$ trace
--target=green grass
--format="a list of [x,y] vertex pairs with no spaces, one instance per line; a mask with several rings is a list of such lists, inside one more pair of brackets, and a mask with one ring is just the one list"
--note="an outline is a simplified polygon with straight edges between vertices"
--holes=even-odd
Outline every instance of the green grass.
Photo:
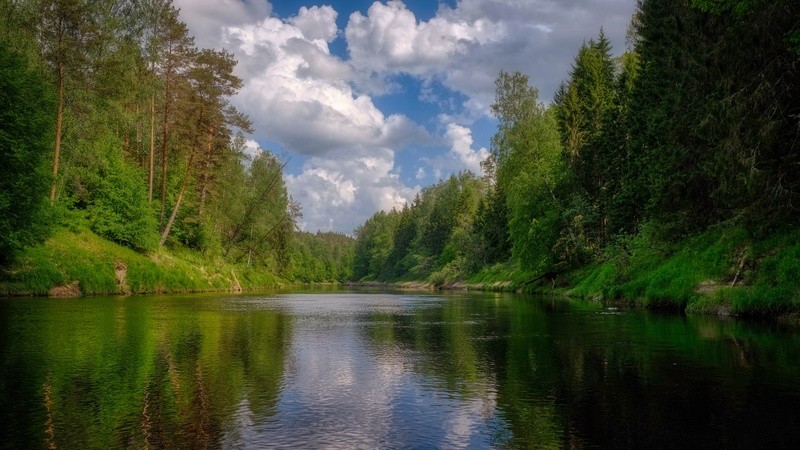
[[657,309],[683,309],[702,298],[703,294],[697,291],[701,283],[713,284],[733,276],[731,270],[737,255],[737,249],[743,245],[745,234],[741,229],[724,230],[711,230],[675,245],[669,245],[657,242],[645,235],[636,236],[630,239],[624,247],[615,248],[607,261],[571,275],[574,287],[568,292],[572,295],[595,296],[611,299],[622,299]]
[[751,252],[751,262],[744,271],[745,287],[724,290],[720,295],[730,302],[732,312],[742,315],[773,315],[800,310],[800,230],[791,230],[754,243]]
[[701,314],[712,313],[724,313],[753,316],[771,316],[800,310],[800,231],[790,230],[760,239],[751,238],[742,228],[713,229],[670,246],[660,244],[643,235],[632,237],[623,250],[617,247],[605,262],[586,266],[568,274],[572,288],[566,293],[573,296],[625,300],[655,309],[672,309]]
[[[238,281],[244,290],[281,286],[285,281],[266,270],[258,270],[242,265],[232,265],[220,260],[208,259],[191,250],[179,248],[169,250],[163,249],[147,256],[106,240],[85,229],[71,230],[61,229],[43,244],[26,250],[14,266],[0,273],[0,295],[47,295],[52,288],[77,281],[82,295],[102,295],[130,293],[155,293],[217,291],[229,290]],[[115,270],[118,261],[127,266],[126,289],[117,284]]]
[[584,298],[597,297],[603,298],[608,295],[608,291],[609,287],[614,285],[617,277],[618,269],[614,261],[607,261],[598,265],[590,265],[578,270],[571,274],[569,278],[572,280],[573,287],[568,291],[569,295],[576,296]]

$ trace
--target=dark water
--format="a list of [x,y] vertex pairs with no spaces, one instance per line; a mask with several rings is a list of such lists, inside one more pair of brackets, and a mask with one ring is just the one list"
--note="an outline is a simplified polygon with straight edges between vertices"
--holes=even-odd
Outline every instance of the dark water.
[[589,303],[495,294],[428,295],[338,292],[318,294],[278,294],[258,297],[222,296],[99,298],[68,300],[22,299],[0,300],[0,446],[8,448],[406,448],[569,447],[800,448],[800,334],[759,325],[713,319],[658,315],[636,310],[618,310]]

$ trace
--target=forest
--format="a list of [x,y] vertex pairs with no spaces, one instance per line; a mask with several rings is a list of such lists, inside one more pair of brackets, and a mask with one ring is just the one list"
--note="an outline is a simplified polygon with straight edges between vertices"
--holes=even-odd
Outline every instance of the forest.
[[350,278],[353,239],[333,233],[299,233],[300,205],[288,195],[283,177],[286,157],[248,146],[245,136],[252,131],[250,120],[229,102],[243,84],[233,71],[237,63],[228,51],[198,48],[171,0],[130,1],[126,0],[1,0],[0,5],[0,225],[0,259],[2,292],[45,295],[52,286],[80,281],[82,293],[153,292],[265,286],[291,282],[338,282]]
[[499,124],[481,176],[463,172],[422,190],[411,205],[389,212],[378,212],[356,230],[355,279],[389,281],[424,280],[438,286],[466,284],[486,288],[565,292],[574,295],[622,300],[654,307],[707,313],[761,315],[800,310],[800,233],[797,228],[800,199],[800,4],[791,0],[641,0],[628,28],[628,47],[617,57],[602,29],[578,49],[571,69],[549,105],[542,102],[529,74],[501,72],[495,81],[496,97],[491,109]]
[[414,201],[399,210],[379,211],[354,231],[354,235],[299,232],[302,209],[288,194],[282,174],[288,158],[248,144],[251,121],[229,102],[242,86],[232,54],[222,49],[199,49],[171,0],[0,0],[0,295],[67,295],[244,289],[308,282],[424,282],[439,287],[466,285],[488,289],[545,290],[695,312],[760,315],[800,311],[800,82],[800,5],[791,0],[641,0],[630,23],[626,49],[613,49],[603,30],[578,48],[571,69],[550,103],[541,100],[532,74],[501,71],[495,82],[496,98],[490,109],[499,124],[481,174],[461,172],[421,190]]

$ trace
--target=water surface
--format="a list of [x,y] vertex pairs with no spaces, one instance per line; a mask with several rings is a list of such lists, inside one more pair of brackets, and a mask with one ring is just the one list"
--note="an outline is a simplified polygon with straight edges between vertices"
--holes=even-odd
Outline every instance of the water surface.
[[800,448],[800,338],[797,333],[757,324],[656,314],[559,299],[495,294],[421,294],[361,292],[279,293],[261,296],[172,296],[113,298],[0,300],[0,446],[11,448],[409,448],[762,447]]

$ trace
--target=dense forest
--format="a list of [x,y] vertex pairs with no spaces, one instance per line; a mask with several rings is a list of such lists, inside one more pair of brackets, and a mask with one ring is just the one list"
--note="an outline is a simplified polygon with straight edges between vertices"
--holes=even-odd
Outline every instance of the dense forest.
[[[301,215],[300,206],[288,196],[283,177],[284,159],[266,150],[247,148],[245,134],[252,131],[249,119],[228,102],[243,84],[234,72],[236,62],[228,51],[198,48],[170,0],[131,1],[127,0],[0,0],[0,233],[0,266],[9,267],[1,276],[20,287],[9,291],[46,292],[49,285],[81,278],[75,271],[76,254],[62,254],[101,246],[95,253],[111,259],[103,270],[110,274],[115,266],[147,265],[150,271],[133,291],[171,290],[168,271],[176,272],[175,258],[196,268],[194,275],[211,280],[216,275],[230,277],[238,285],[237,270],[272,275],[249,284],[272,284],[278,281],[340,281],[350,277],[353,241],[344,235],[298,233],[296,224]],[[203,282],[178,283],[182,289],[203,289]],[[82,289],[95,292],[120,291],[114,286]],[[69,246],[82,239],[76,251]]]
[[628,31],[628,48],[617,58],[604,32],[580,46],[571,69],[549,105],[543,103],[527,74],[501,72],[496,81],[496,98],[491,110],[499,124],[481,177],[464,172],[423,190],[405,209],[377,213],[356,230],[355,278],[366,280],[426,280],[435,284],[513,280],[515,288],[562,288],[574,294],[642,301],[651,306],[748,314],[771,313],[799,308],[800,236],[796,228],[800,205],[800,3],[790,0],[640,0]]

